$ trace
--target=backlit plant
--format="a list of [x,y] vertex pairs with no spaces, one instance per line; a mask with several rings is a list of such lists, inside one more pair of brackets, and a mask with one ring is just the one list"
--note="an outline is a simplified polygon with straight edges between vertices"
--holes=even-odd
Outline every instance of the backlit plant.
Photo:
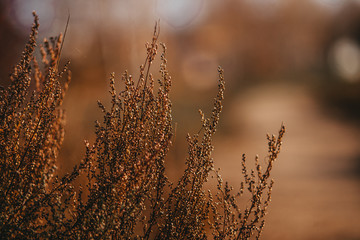
[[[216,131],[219,120],[225,88],[223,69],[219,68],[218,94],[215,99],[211,116],[207,118],[200,110],[201,120],[200,131],[196,134],[187,136],[188,150],[185,170],[177,183],[171,183],[165,173],[165,161],[173,140],[173,127],[170,96],[171,78],[167,69],[166,48],[164,44],[158,44],[159,26],[155,26],[152,41],[146,44],[147,55],[136,79],[126,71],[121,75],[125,88],[119,91],[115,87],[115,73],[110,76],[110,107],[106,108],[100,101],[98,105],[103,114],[103,121],[96,121],[95,130],[96,139],[92,143],[85,141],[86,154],[72,171],[61,177],[56,173],[56,163],[64,136],[64,115],[61,105],[71,77],[68,65],[59,70],[59,62],[63,39],[63,35],[45,41],[40,47],[42,59],[40,67],[34,55],[38,26],[38,17],[34,14],[35,20],[21,59],[11,75],[9,87],[2,89],[0,97],[0,238],[5,239],[176,239],[240,239],[259,238],[264,226],[264,219],[270,200],[273,183],[270,176],[274,161],[278,158],[285,127],[281,127],[278,137],[268,136],[268,153],[267,164],[262,171],[257,157],[255,161],[255,170],[247,170],[246,157],[242,157],[242,173],[245,179],[239,185],[239,192],[233,192],[232,187],[222,181],[220,174],[214,167],[212,138]],[[155,79],[151,67],[159,51],[161,52],[159,70],[161,78]],[[215,191],[203,189],[207,181],[214,175],[218,185]],[[250,196],[249,205],[240,206],[239,198]],[[80,176],[86,179],[86,184],[78,188],[74,187]]]

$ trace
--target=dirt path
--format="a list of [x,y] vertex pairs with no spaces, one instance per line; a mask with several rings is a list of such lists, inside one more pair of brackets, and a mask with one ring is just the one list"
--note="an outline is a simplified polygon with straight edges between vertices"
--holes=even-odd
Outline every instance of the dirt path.
[[263,86],[252,90],[241,96],[232,103],[231,109],[224,117],[225,124],[232,129],[232,136],[220,136],[216,138],[214,143],[215,147],[214,158],[218,167],[221,167],[224,178],[235,184],[241,176],[241,168],[240,159],[242,153],[246,153],[250,161],[258,152],[261,160],[266,154],[266,146],[265,132],[276,133],[284,120],[287,130],[282,152],[273,172],[275,183],[270,209],[262,239],[360,239],[360,173],[358,168],[360,160],[360,135],[359,129],[350,127],[321,113],[320,109],[304,88],[300,87]]

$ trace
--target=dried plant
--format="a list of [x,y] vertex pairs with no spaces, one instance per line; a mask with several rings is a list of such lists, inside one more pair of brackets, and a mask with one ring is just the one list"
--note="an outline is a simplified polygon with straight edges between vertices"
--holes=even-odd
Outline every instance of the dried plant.
[[[236,194],[232,193],[233,189],[226,181],[225,186],[218,171],[216,173],[218,185],[217,186],[218,191],[214,200],[210,193],[210,202],[213,219],[210,224],[213,230],[213,235],[214,239],[248,239],[254,235],[258,239],[260,238],[265,222],[264,218],[271,200],[271,193],[274,182],[270,177],[270,173],[272,169],[273,164],[278,157],[282,143],[281,142],[285,132],[285,128],[282,124],[278,137],[267,135],[268,143],[268,151],[267,164],[264,172],[262,171],[258,156],[255,157],[255,170],[248,171],[246,164],[246,158],[244,153],[242,157],[242,173],[245,180],[241,182],[239,191]],[[241,209],[238,199],[244,196],[244,191],[247,191],[250,195],[251,204]]]
[[[54,176],[56,159],[64,136],[64,114],[60,107],[70,79],[70,75],[66,65],[60,72],[58,68],[62,36],[45,41],[41,48],[43,71],[39,66],[34,54],[37,33],[39,25],[37,17],[34,13],[35,19],[28,42],[26,46],[19,64],[15,68],[10,77],[11,82],[9,88],[1,90],[0,105],[0,230],[1,238],[22,237],[30,237],[33,233],[42,230],[41,215],[46,211],[44,207],[55,194],[48,188],[48,184]],[[32,86],[31,82],[35,80],[35,86]]]
[[[201,111],[201,128],[197,134],[187,136],[188,148],[185,171],[176,184],[170,183],[165,173],[165,160],[172,143],[173,133],[170,96],[171,78],[167,70],[166,47],[161,43],[160,77],[156,80],[150,69],[158,52],[159,25],[155,26],[152,41],[146,44],[147,54],[144,64],[140,66],[140,74],[136,81],[127,71],[121,76],[125,86],[119,93],[115,87],[115,74],[111,74],[110,81],[111,106],[107,108],[99,101],[98,105],[103,114],[103,122],[96,122],[95,129],[96,138],[93,144],[85,141],[86,153],[80,163],[69,173],[62,177],[56,176],[56,161],[64,135],[64,113],[60,108],[70,79],[70,73],[66,64],[62,71],[58,69],[62,43],[62,35],[44,42],[41,48],[43,68],[40,68],[34,56],[38,26],[38,19],[36,14],[30,37],[20,62],[15,68],[9,88],[1,90],[0,123],[0,238],[103,239],[248,239],[253,236],[259,238],[264,225],[264,217],[269,204],[273,182],[270,178],[273,163],[277,159],[285,129],[282,125],[278,138],[268,135],[269,153],[266,169],[262,171],[258,159],[255,159],[255,170],[248,171],[244,155],[242,159],[244,180],[240,185],[240,192],[233,194],[228,182],[224,185],[211,157],[213,149],[212,138],[216,131],[224,96],[225,85],[223,71],[219,66],[219,86],[211,116],[207,119]],[[217,191],[214,196],[203,188],[212,173],[217,178]],[[252,204],[242,209],[238,200],[247,189]],[[76,191],[74,185],[80,175],[86,179],[86,184]]]

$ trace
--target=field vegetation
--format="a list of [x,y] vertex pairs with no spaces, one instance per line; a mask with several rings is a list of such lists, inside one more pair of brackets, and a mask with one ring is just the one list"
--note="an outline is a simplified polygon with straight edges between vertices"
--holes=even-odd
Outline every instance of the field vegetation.
[[[170,182],[166,174],[165,162],[174,137],[174,125],[172,121],[171,86],[172,80],[167,68],[166,45],[159,42],[159,24],[155,26],[151,41],[146,44],[146,55],[137,77],[125,71],[120,78],[125,88],[117,90],[115,74],[111,74],[109,85],[110,104],[104,104],[98,101],[98,106],[103,114],[103,119],[95,122],[95,138],[93,142],[85,141],[85,154],[69,173],[60,177],[56,166],[64,135],[65,116],[62,104],[71,79],[68,62],[63,68],[59,66],[64,35],[46,40],[40,45],[41,62],[35,57],[39,24],[37,16],[34,12],[34,21],[29,38],[19,62],[10,76],[9,86],[1,89],[0,100],[0,239],[227,239],[239,239],[260,238],[262,232],[274,182],[270,177],[274,162],[278,157],[286,127],[281,126],[277,137],[268,135],[268,153],[265,164],[260,164],[259,157],[255,158],[254,169],[249,169],[248,160],[244,154],[240,160],[243,168],[238,170],[243,179],[235,188],[224,182],[211,156],[214,148],[212,140],[217,128],[223,106],[225,84],[223,68],[218,68],[218,92],[214,100],[211,115],[207,116],[199,109],[201,120],[198,133],[188,135],[186,139],[188,146],[185,170],[177,182]],[[159,79],[153,71],[154,59],[160,54]],[[210,181],[216,181],[217,189],[206,190],[203,185]]]

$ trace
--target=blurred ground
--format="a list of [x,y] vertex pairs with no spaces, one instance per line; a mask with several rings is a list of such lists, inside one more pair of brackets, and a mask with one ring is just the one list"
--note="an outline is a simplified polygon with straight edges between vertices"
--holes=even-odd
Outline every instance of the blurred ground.
[[217,166],[221,167],[224,178],[229,181],[235,186],[241,177],[241,154],[246,152],[248,160],[252,160],[256,153],[260,153],[260,159],[264,159],[266,146],[265,132],[275,133],[283,120],[287,129],[280,158],[276,163],[272,176],[275,180],[275,184],[270,208],[263,237],[265,239],[360,239],[360,220],[358,216],[360,212],[360,170],[359,166],[360,150],[360,141],[359,128],[351,127],[338,120],[329,117],[314,100],[309,89],[296,85],[283,85],[266,85],[253,88],[245,94],[240,96],[229,106],[231,109],[224,118],[227,123],[233,125],[232,129],[240,129],[234,131],[231,136],[223,136],[217,137],[214,143],[216,147],[214,157],[217,162]]
[[66,137],[61,154],[60,170],[65,172],[78,162],[84,151],[83,139],[93,139],[93,122],[102,116],[96,106],[96,100],[109,101],[107,79],[114,70],[119,81],[125,69],[136,76],[137,70],[145,55],[144,43],[150,40],[155,21],[160,19],[161,31],[160,40],[168,46],[168,67],[173,79],[172,95],[174,120],[177,124],[177,136],[171,155],[170,167],[173,180],[181,173],[186,152],[185,134],[197,132],[200,124],[199,107],[209,113],[216,90],[216,69],[219,64],[225,69],[226,87],[226,97],[220,126],[214,141],[215,148],[214,157],[217,167],[222,167],[222,176],[234,185],[241,180],[240,161],[242,153],[246,153],[250,162],[256,154],[265,157],[267,144],[265,136],[267,132],[276,134],[283,121],[287,128],[282,152],[273,172],[275,184],[263,239],[360,239],[360,87],[360,5],[358,0],[265,0],[223,0],[148,0],[144,1],[112,0],[43,1],[39,0],[0,0],[0,85],[6,86],[13,65],[18,61],[32,22],[31,11],[36,10],[40,18],[40,42],[43,37],[54,36],[65,28],[67,16],[71,15],[70,23],[65,42],[63,56],[64,61],[70,59],[73,78],[65,103],[67,116]]

